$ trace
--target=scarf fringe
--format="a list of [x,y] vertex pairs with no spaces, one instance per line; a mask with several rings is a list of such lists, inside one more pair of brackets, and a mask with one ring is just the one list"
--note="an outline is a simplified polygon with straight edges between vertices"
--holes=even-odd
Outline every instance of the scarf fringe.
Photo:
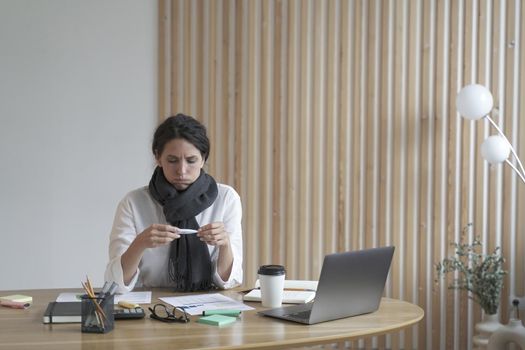
[[175,283],[174,292],[186,292],[203,291],[207,291],[215,288],[214,287],[210,279],[204,279],[200,281],[196,282],[190,280],[189,275],[185,275],[181,274],[179,270],[176,266],[177,265],[177,261],[170,259],[168,269],[170,279]]

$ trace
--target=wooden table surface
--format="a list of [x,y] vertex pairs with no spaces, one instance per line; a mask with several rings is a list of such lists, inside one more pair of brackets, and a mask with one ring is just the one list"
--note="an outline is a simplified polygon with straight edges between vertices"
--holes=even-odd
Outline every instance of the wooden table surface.
[[[0,291],[0,295],[21,294],[33,296],[33,303],[30,308],[23,310],[0,307],[0,349],[83,349],[194,349],[206,348],[227,349],[275,349],[337,342],[356,339],[395,331],[414,324],[423,318],[424,312],[419,306],[399,300],[383,298],[379,310],[373,313],[308,326],[258,315],[256,310],[262,310],[260,303],[246,303],[257,309],[243,312],[240,320],[232,324],[220,327],[196,323],[198,316],[191,316],[191,321],[186,324],[160,322],[149,318],[148,305],[142,305],[146,311],[147,317],[137,320],[116,320],[114,331],[104,334],[80,333],[80,323],[51,325],[42,323],[42,315],[48,303],[55,300],[60,292],[81,292],[81,289],[49,289],[41,290]],[[175,295],[168,290],[153,290],[152,304],[159,302],[156,298]],[[234,289],[222,293],[237,300],[242,300],[242,294]]]

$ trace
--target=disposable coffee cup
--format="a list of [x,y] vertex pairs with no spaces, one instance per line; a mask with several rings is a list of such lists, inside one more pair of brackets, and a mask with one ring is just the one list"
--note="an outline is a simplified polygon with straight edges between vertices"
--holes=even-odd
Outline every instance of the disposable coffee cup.
[[260,284],[261,296],[261,302],[263,307],[268,307],[273,308],[280,307],[282,304],[285,276],[285,268],[280,265],[263,265],[259,267],[258,276]]

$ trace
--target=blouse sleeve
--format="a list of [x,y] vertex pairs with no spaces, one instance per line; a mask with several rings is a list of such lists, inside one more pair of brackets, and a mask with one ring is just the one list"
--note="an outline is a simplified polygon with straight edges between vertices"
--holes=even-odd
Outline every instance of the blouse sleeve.
[[123,278],[123,271],[121,263],[121,256],[128,248],[137,235],[131,207],[129,200],[125,198],[118,205],[114,219],[114,221],[110,236],[109,253],[109,262],[107,265],[105,273],[105,281],[112,282],[116,282],[119,286],[117,290],[118,293],[125,293],[131,291],[134,287],[138,279],[139,272],[138,268],[129,285],[125,285]]
[[222,280],[217,271],[218,248],[216,249],[212,257],[213,269],[214,273],[213,278],[214,285],[222,289],[228,289],[242,284],[243,278],[243,271],[242,267],[243,253],[242,230],[242,207],[240,198],[236,191],[230,187],[224,202],[224,218],[223,222],[226,230],[230,236],[230,243],[232,248],[233,258],[233,264],[231,273],[229,278],[226,282]]

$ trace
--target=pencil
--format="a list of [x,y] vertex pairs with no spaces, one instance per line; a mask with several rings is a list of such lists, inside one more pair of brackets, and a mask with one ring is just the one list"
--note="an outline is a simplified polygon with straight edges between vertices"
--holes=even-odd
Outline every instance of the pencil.
[[[86,292],[87,296],[88,296],[95,307],[97,306],[97,304],[95,300],[91,297],[91,291],[87,285],[82,282],[81,281],[82,286]],[[103,328],[103,321],[99,313],[98,309],[95,310],[95,315],[97,323],[101,325]],[[86,323],[88,323],[89,318],[89,314],[86,320]]]
[[311,289],[297,288],[284,288],[285,291],[312,291]]
[[[81,283],[84,289],[88,295],[90,297],[96,308],[97,309],[96,312],[97,316],[100,312],[100,314],[103,318],[107,320],[107,318],[103,310],[99,304],[96,300],[96,296],[94,294],[93,290],[88,287],[87,284],[88,283],[87,281],[85,285],[82,281]],[[103,322],[102,321],[102,326],[104,326]]]

